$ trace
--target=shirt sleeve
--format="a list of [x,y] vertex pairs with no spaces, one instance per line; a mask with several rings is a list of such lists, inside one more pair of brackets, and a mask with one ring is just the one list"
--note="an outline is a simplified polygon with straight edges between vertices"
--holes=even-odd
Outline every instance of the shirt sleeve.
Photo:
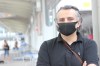
[[44,41],[40,48],[38,55],[37,65],[35,66],[50,66],[49,59],[48,50],[46,41],[45,43]]
[[95,65],[99,66],[98,63],[99,60],[97,50],[97,43],[96,45],[95,41],[90,40],[85,44],[84,48],[85,46],[84,55],[84,59],[87,63],[88,64],[97,64]]

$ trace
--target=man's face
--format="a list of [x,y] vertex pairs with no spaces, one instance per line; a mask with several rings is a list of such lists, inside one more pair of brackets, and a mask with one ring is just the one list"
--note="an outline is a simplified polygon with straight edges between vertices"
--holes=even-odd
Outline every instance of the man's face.
[[78,21],[77,26],[76,24],[76,28],[80,26],[79,17],[78,19],[77,14],[75,10],[71,9],[66,9],[68,10],[60,10],[57,14],[57,23],[63,23],[74,22]]

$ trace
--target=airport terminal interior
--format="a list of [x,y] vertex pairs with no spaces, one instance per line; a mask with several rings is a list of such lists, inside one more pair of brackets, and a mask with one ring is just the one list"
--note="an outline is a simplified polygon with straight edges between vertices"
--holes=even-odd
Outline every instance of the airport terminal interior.
[[[38,52],[41,45],[44,41],[48,40],[57,36],[58,36],[58,34],[56,26],[55,21],[54,22],[55,15],[58,9],[62,6],[67,5],[71,5],[75,6],[79,9],[83,19],[82,26],[81,30],[80,31],[83,35],[90,39],[95,40],[98,44],[98,48],[99,46],[100,40],[99,42],[100,37],[99,30],[100,32],[99,23],[99,8],[96,9],[97,6],[95,6],[93,5],[100,4],[95,0],[93,3],[92,0],[0,0],[0,66],[36,66],[37,59],[38,57]],[[8,44],[9,48],[8,46],[9,52],[9,56],[5,56],[4,51],[4,44]],[[98,17],[94,17],[93,17],[93,15],[96,16]],[[17,48],[17,49],[15,48],[16,46]]]

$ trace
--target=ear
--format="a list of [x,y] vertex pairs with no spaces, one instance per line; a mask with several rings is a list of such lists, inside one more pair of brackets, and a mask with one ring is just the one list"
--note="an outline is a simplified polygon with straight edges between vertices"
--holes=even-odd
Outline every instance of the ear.
[[77,29],[80,28],[81,24],[82,23],[78,21],[76,24],[75,28]]

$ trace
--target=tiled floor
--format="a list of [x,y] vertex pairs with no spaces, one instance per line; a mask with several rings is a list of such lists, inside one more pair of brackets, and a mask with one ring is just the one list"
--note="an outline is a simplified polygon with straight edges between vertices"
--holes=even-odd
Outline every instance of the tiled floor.
[[8,58],[4,60],[5,62],[4,63],[0,63],[0,66],[36,66],[36,59],[32,59],[30,61],[28,57],[28,59],[26,58],[25,60],[25,57],[23,61],[23,58],[12,59],[12,60],[9,58]]
[[0,66],[36,66],[37,53],[32,55],[33,56],[29,55],[23,55],[25,56],[21,55],[16,56],[18,55],[17,54],[10,53],[10,56],[9,57],[5,57],[2,55],[1,54],[0,59],[5,61],[5,63],[3,64],[0,63]]
[[36,62],[32,61],[14,61],[10,62],[5,62],[4,64],[0,64],[0,66],[36,66]]

